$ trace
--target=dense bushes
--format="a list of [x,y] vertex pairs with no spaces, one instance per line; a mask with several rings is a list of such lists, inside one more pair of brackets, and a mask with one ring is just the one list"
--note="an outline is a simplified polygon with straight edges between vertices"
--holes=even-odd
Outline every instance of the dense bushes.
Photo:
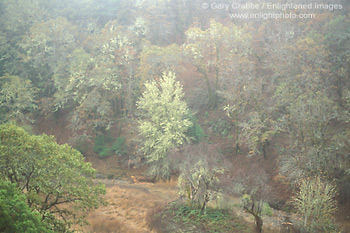
[[192,125],[190,125],[186,133],[191,139],[193,142],[197,143],[204,139],[206,135],[203,129],[199,123],[197,118],[190,112],[184,117],[187,118],[191,123],[192,121]]
[[111,134],[105,133],[107,134],[100,134],[95,137],[94,146],[93,150],[97,153],[102,157],[107,157],[113,155],[113,154],[122,155],[126,153],[125,138],[121,136],[117,137],[113,144],[113,138],[109,135]]
[[151,213],[149,224],[151,228],[156,230],[158,232],[201,232],[205,233],[214,232],[226,233],[237,232],[251,232],[251,231],[245,222],[234,214],[231,210],[208,208],[205,214],[201,214],[200,209],[190,207],[180,202],[173,202],[167,208],[158,209]]

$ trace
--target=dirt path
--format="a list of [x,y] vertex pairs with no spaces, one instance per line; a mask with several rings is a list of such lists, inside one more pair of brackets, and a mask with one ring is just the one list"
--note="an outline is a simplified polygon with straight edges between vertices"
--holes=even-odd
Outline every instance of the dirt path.
[[147,213],[153,209],[157,208],[177,199],[178,197],[176,186],[176,182],[162,182],[154,184],[150,183],[135,183],[131,184],[123,181],[117,181],[105,180],[107,193],[105,197],[108,205],[100,208],[90,213],[87,218],[90,225],[85,228],[83,232],[94,233],[139,233],[152,232],[147,225]]

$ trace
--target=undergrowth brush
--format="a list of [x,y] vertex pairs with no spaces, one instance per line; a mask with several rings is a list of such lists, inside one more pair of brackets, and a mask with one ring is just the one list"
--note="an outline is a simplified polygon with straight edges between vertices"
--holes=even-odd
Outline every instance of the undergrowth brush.
[[202,215],[200,209],[192,208],[182,202],[178,201],[172,203],[161,210],[153,211],[151,216],[148,217],[148,222],[150,227],[158,232],[196,232],[211,233],[218,232],[222,233],[229,232],[238,232],[236,233],[250,232],[250,229],[243,220],[235,215],[232,211],[225,209],[214,209],[208,207],[205,213]]

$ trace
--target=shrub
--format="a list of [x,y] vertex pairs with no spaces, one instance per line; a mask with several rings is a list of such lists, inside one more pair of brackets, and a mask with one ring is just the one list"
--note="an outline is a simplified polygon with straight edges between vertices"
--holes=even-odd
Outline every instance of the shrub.
[[230,131],[231,131],[232,127],[230,123],[224,119],[218,119],[217,121],[213,122],[211,122],[210,127],[211,131],[214,133],[218,134],[222,136],[227,136]]
[[98,153],[101,157],[107,157],[112,155],[113,154],[122,155],[126,153],[126,146],[124,145],[125,141],[125,137],[119,136],[111,146],[109,145],[113,142],[113,138],[108,134],[103,134],[101,135],[97,135],[95,139],[94,148],[94,152]]
[[201,214],[205,212],[207,203],[211,200],[216,198],[218,194],[217,190],[217,186],[220,182],[217,175],[224,173],[223,169],[209,166],[208,162],[200,159],[197,163],[193,164],[185,164],[179,177],[178,182],[179,194],[187,199],[190,207],[198,208],[201,210]]
[[185,118],[187,118],[192,124],[188,129],[186,133],[187,136],[190,137],[193,142],[197,143],[201,141],[206,136],[203,129],[199,123],[197,119],[191,112],[187,114]]
[[263,202],[262,211],[262,215],[266,215],[271,217],[273,214],[272,208],[270,206],[267,202]]
[[94,146],[93,151],[97,153],[103,157],[107,156],[110,152],[108,147],[107,144],[110,143],[111,139],[112,138],[108,135],[104,134],[101,134],[96,136],[94,142]]
[[111,149],[114,153],[120,156],[125,154],[126,152],[126,147],[124,143],[125,143],[125,138],[123,136],[119,136],[114,143]]
[[172,211],[174,221],[178,222],[182,225],[188,226],[187,229],[181,229],[181,232],[193,232],[193,228],[201,230],[197,232],[236,232],[236,230],[239,232],[243,232],[240,228],[244,228],[239,222],[232,213],[231,211],[227,210],[208,208],[205,214],[202,214],[200,209],[192,208],[187,205],[175,205],[169,208],[169,212]]
[[320,178],[311,179],[307,178],[302,180],[300,184],[300,190],[295,197],[291,201],[298,213],[303,217],[302,226],[303,230],[309,232],[330,232],[334,226],[332,222],[334,213],[336,209],[336,202],[335,198],[336,194],[335,186],[328,183],[322,182]]

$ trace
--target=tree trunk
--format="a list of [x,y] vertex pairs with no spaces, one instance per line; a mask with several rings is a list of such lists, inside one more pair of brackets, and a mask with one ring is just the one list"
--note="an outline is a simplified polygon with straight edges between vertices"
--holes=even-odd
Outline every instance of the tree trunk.
[[206,195],[200,211],[200,215],[201,215],[205,212],[206,204],[208,201],[209,203],[210,197],[208,194],[208,192]]
[[239,143],[237,139],[236,142],[235,151],[235,155],[238,155],[240,151]]
[[206,204],[206,201],[204,201],[200,211],[200,215],[202,215],[204,212]]
[[255,217],[256,227],[256,229],[257,233],[262,233],[262,231],[263,221],[261,217],[257,215],[253,216]]
[[263,149],[263,156],[265,160],[267,158],[266,149],[267,142],[266,141],[263,145],[262,151]]
[[213,89],[210,82],[209,78],[206,72],[201,70],[202,69],[198,68],[198,71],[203,74],[203,75],[205,79],[208,91],[208,99],[209,97],[208,103],[208,107],[209,109],[216,108],[217,104],[217,95],[216,90],[213,90]]
[[246,207],[243,208],[247,211],[245,212],[247,212],[253,215],[255,219],[256,229],[257,233],[262,233],[263,220],[258,213],[258,212],[253,211],[253,207],[252,210]]

